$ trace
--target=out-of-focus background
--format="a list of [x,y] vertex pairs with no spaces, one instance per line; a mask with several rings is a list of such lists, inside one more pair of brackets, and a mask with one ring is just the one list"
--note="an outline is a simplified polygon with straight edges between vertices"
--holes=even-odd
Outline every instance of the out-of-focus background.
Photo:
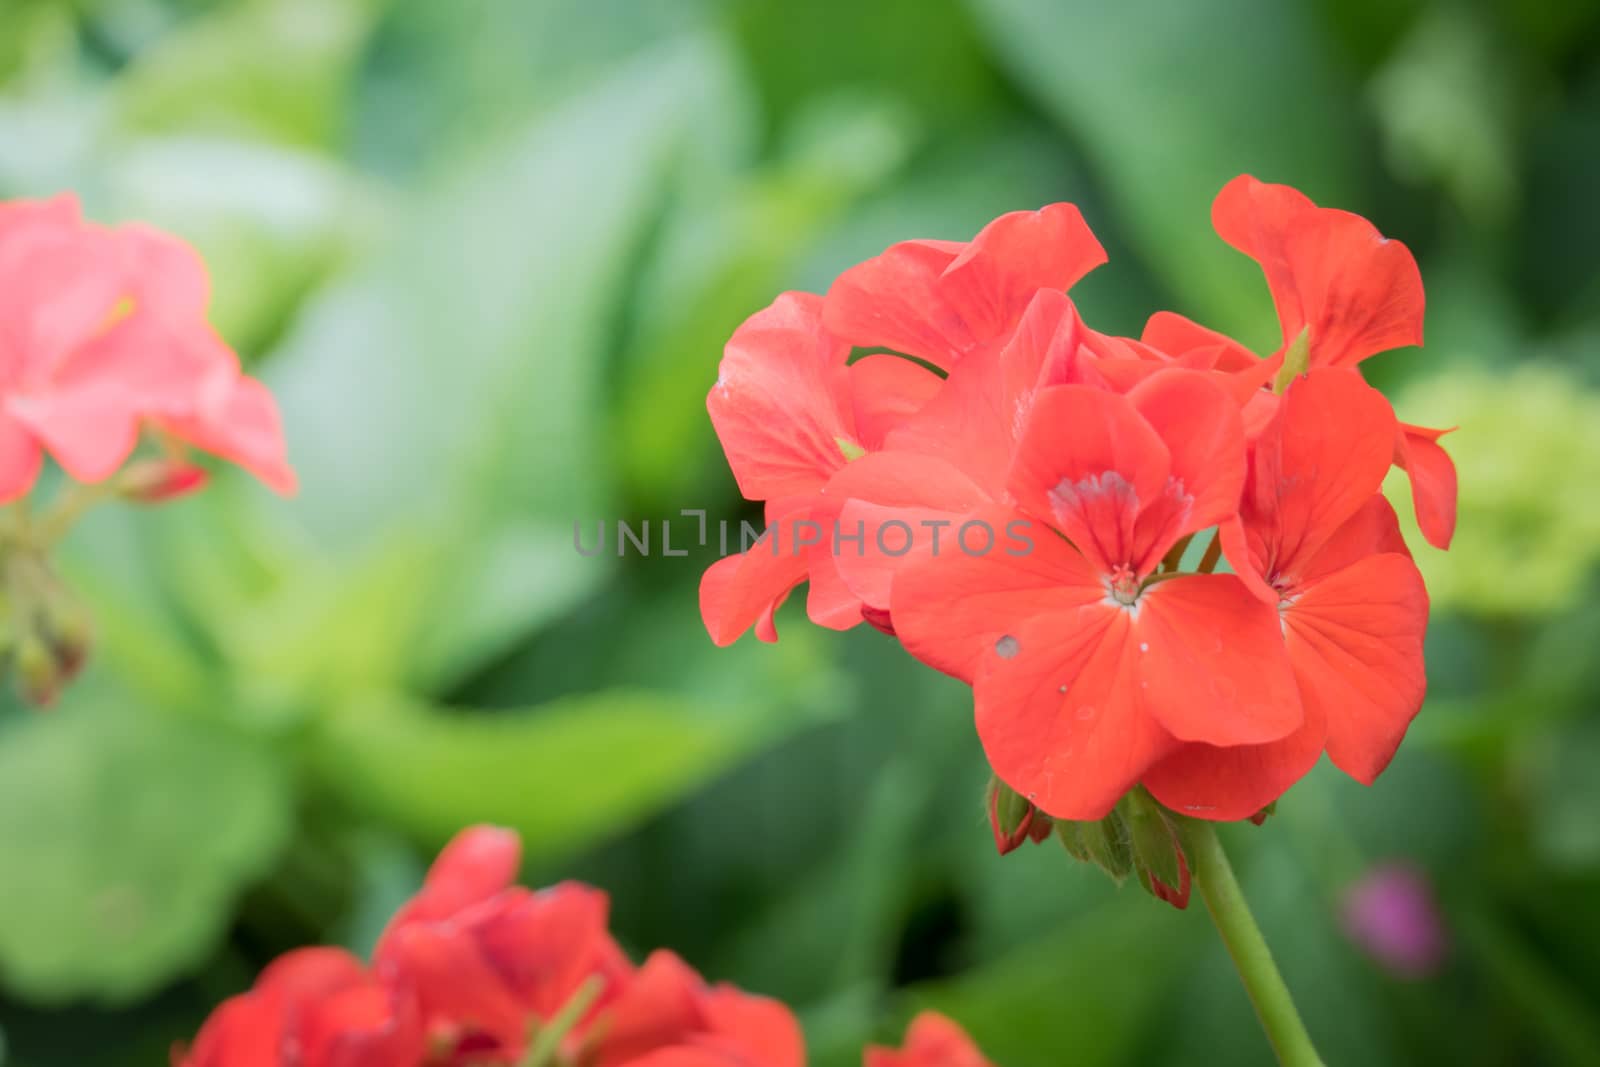
[[[1178,914],[1044,846],[997,859],[979,803],[986,776],[963,688],[919,667],[877,632],[821,633],[787,609],[779,645],[713,650],[699,623],[695,589],[710,552],[662,556],[659,521],[687,508],[746,518],[702,408],[725,337],[782,288],[823,289],[838,270],[902,237],[966,238],[999,212],[1077,201],[1113,257],[1073,293],[1097,328],[1136,333],[1149,311],[1169,306],[1270,351],[1276,331],[1260,274],[1210,232],[1209,198],[1242,170],[1363,214],[1418,253],[1428,292],[1427,346],[1367,364],[1408,421],[1462,427],[1446,440],[1462,471],[1460,535],[1448,556],[1415,542],[1435,598],[1428,704],[1390,771],[1370,790],[1321,767],[1263,828],[1227,832],[1264,925],[1329,1063],[1600,1064],[1600,496],[1600,9],[1570,0],[1223,0],[1076,5],[1042,0],[453,0],[0,0],[0,195],[76,190],[99,220],[149,219],[191,238],[210,258],[220,327],[281,398],[304,493],[284,503],[227,474],[202,496],[154,511],[106,508],[73,538],[66,569],[97,612],[101,644],[89,675],[52,714],[0,713],[0,1028],[11,1065],[151,1065],[277,951],[322,939],[364,948],[454,829],[488,819],[523,832],[531,883],[583,878],[611,891],[617,932],[635,952],[670,944],[708,975],[783,997],[802,1013],[817,1065],[845,1065],[923,1004],[955,1014],[1006,1067],[1269,1062],[1269,1053],[1204,914]],[[1352,885],[1397,869],[1431,887],[1449,944],[1442,960],[1377,959],[1344,932]],[[572,530],[619,518],[653,523],[653,555],[580,557]],[[1369,892],[1366,917],[1401,945],[1428,916]]]

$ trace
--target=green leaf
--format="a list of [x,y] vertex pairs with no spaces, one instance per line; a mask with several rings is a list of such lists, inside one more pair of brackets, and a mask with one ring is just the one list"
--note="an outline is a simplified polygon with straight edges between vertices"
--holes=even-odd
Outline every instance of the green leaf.
[[328,782],[352,804],[432,842],[442,842],[466,824],[489,821],[518,829],[530,856],[549,857],[615,834],[690,792],[793,725],[795,719],[764,720],[741,709],[709,709],[672,695],[645,691],[605,691],[573,697],[515,713],[452,712],[406,704],[402,699],[370,699],[329,720],[317,736],[314,758]]
[[[471,160],[401,214],[408,226],[311,308],[266,375],[279,396],[293,453],[302,459],[303,490],[293,507],[309,557],[272,596],[311,606],[311,614],[295,623],[292,606],[268,605],[286,639],[315,657],[320,639],[327,664],[350,663],[349,677],[381,688],[401,679],[433,687],[447,684],[578,602],[610,574],[614,560],[578,558],[570,541],[574,520],[613,516],[600,386],[632,254],[651,218],[658,190],[688,142],[717,124],[723,57],[699,41],[656,52]],[[369,586],[391,564],[395,544],[412,557],[406,585],[419,593],[398,605],[376,600],[348,626],[374,625],[397,635],[376,674],[333,655],[338,637],[318,625],[321,600],[337,601],[345,584]],[[218,626],[238,626],[256,605],[246,602],[216,618]],[[250,662],[283,662],[284,656],[257,646]],[[403,663],[404,679],[386,669]]]
[[123,125],[140,130],[188,130],[228,133],[309,146],[331,144],[339,130],[346,84],[365,43],[379,0],[255,0],[226,7],[193,22],[138,57],[119,81],[117,100]]
[[1152,1011],[1161,1003],[1197,937],[1207,931],[1197,917],[1158,907],[1141,893],[1122,893],[1085,915],[1031,939],[1026,946],[948,982],[912,990],[915,1006],[937,1009],[962,1022],[992,1061],[1014,1067],[1091,1067],[1133,1062],[1130,1054],[1141,1046]]
[[108,190],[106,218],[137,218],[168,229],[194,244],[206,261],[213,282],[212,322],[248,362],[274,341],[300,302],[382,217],[362,185],[338,164],[294,147],[226,137],[187,134],[139,139],[106,138],[98,153],[78,162],[100,175]]
[[0,734],[0,848],[8,872],[0,884],[0,974],[8,987],[41,1002],[83,997],[122,1003],[147,993],[201,962],[227,927],[240,890],[268,869],[289,833],[291,800],[282,768],[270,754],[218,729],[127,706],[87,682],[57,713],[14,722]]
[[1256,266],[1221,242],[1210,229],[1210,202],[1225,182],[1241,172],[1296,185],[1321,202],[1352,209],[1350,161],[1363,155],[1353,140],[1353,116],[1362,109],[1354,87],[1341,78],[1307,7],[1268,0],[1222,0],[1198,5],[1146,0],[1107,5],[1060,4],[1049,0],[969,0],[1001,58],[1022,83],[1086,149],[1139,252],[1198,317],[1231,331],[1253,326],[1247,338],[1268,351],[1279,346],[1269,329],[1271,306]]

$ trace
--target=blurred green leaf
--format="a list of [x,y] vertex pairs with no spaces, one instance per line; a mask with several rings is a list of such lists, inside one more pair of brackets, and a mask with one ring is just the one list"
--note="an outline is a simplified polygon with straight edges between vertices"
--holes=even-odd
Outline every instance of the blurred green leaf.
[[194,244],[208,263],[213,285],[212,321],[247,360],[257,355],[273,340],[299,302],[377,222],[379,214],[362,194],[368,192],[350,174],[326,158],[286,146],[214,136],[182,135],[118,142],[104,171],[111,218],[137,218],[171,230]]
[[1226,181],[1241,173],[1295,185],[1323,203],[1354,209],[1351,160],[1359,157],[1353,133],[1356,97],[1330,56],[1307,7],[1270,0],[1219,0],[1204,4],[1141,0],[1111,5],[1071,5],[1042,0],[969,0],[996,51],[1026,88],[1084,147],[1133,244],[1180,299],[1180,310],[1263,348],[1278,347],[1266,290],[1255,265],[1222,243],[1210,229],[1210,202]]
[[1432,182],[1444,188],[1474,221],[1491,226],[1503,222],[1519,189],[1511,146],[1516,102],[1514,73],[1501,62],[1493,25],[1469,8],[1452,6],[1438,9],[1412,29],[1400,49],[1374,78],[1370,94],[1386,139],[1389,158],[1397,174],[1418,184]]
[[406,214],[407,230],[315,305],[270,370],[297,454],[309,457],[296,513],[321,554],[356,580],[387,544],[406,543],[419,551],[409,581],[425,611],[411,619],[417,640],[404,646],[411,677],[425,685],[447,682],[577,601],[611,571],[607,558],[579,559],[570,542],[574,519],[610,517],[611,496],[598,386],[631,255],[651,217],[656,191],[693,133],[716,122],[721,55],[704,40],[669,47],[629,67],[489,152],[468,161]]
[[84,996],[117,1003],[139,997],[201,961],[230,921],[239,891],[269,867],[289,831],[289,785],[274,755],[216,727],[170,718],[84,686],[55,714],[15,722],[0,732],[0,850],[8,870],[0,886],[0,975],[7,986],[43,1002]]
[[328,721],[316,736],[314,759],[329,783],[352,807],[380,817],[432,843],[441,843],[461,827],[478,821],[502,824],[520,831],[528,857],[547,857],[613,836],[647,815],[674,802],[794,725],[794,720],[764,720],[734,708],[708,708],[671,695],[641,691],[599,691],[516,713],[449,712],[379,698],[354,706]]
[[[593,82],[595,75],[678,36],[707,29],[709,2],[697,0],[642,4],[634,0],[453,0],[445,5],[432,0],[389,0],[389,10],[379,26],[352,103],[356,114],[353,151],[358,158],[383,172],[434,172],[439,164],[512,132],[529,117]],[[744,93],[722,103],[741,103]]]
[[222,7],[166,37],[136,60],[121,77],[117,100],[123,124],[130,129],[240,134],[306,146],[331,144],[342,124],[345,88],[382,0],[250,0]]
[[1012,1067],[1096,1067],[1126,1062],[1149,1038],[1148,1021],[1164,998],[1197,938],[1209,933],[1202,915],[1174,912],[1133,887],[1071,922],[1041,931],[1029,945],[950,981],[914,989],[910,998],[915,1007],[939,1010],[964,1024],[992,1061]]
[[1546,862],[1559,870],[1600,870],[1600,776],[1595,773],[1600,764],[1600,724],[1591,719],[1568,726],[1542,740],[1528,773],[1533,844]]

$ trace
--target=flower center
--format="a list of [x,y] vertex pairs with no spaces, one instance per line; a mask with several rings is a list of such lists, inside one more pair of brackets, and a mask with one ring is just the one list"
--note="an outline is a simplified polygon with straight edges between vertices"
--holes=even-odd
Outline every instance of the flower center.
[[1134,605],[1138,599],[1139,587],[1136,574],[1128,564],[1120,564],[1114,568],[1109,577],[1108,585],[1112,598],[1118,603],[1129,606]]

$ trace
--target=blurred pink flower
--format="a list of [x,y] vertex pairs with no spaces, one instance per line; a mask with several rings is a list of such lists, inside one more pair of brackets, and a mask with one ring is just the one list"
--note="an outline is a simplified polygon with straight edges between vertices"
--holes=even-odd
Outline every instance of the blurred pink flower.
[[1424,873],[1406,863],[1390,863],[1375,867],[1345,891],[1341,904],[1341,923],[1348,937],[1386,970],[1398,977],[1413,979],[1427,978],[1438,972],[1448,952],[1448,937],[1431,885]]
[[0,202],[0,502],[16,499],[32,489],[46,452],[76,481],[96,484],[113,476],[134,451],[143,428],[153,428],[170,438],[238,463],[281,494],[295,490],[295,476],[287,461],[277,408],[265,386],[242,373],[238,359],[206,320],[211,289],[204,265],[192,248],[173,237],[137,223],[112,229],[86,221],[71,194],[47,200]]

